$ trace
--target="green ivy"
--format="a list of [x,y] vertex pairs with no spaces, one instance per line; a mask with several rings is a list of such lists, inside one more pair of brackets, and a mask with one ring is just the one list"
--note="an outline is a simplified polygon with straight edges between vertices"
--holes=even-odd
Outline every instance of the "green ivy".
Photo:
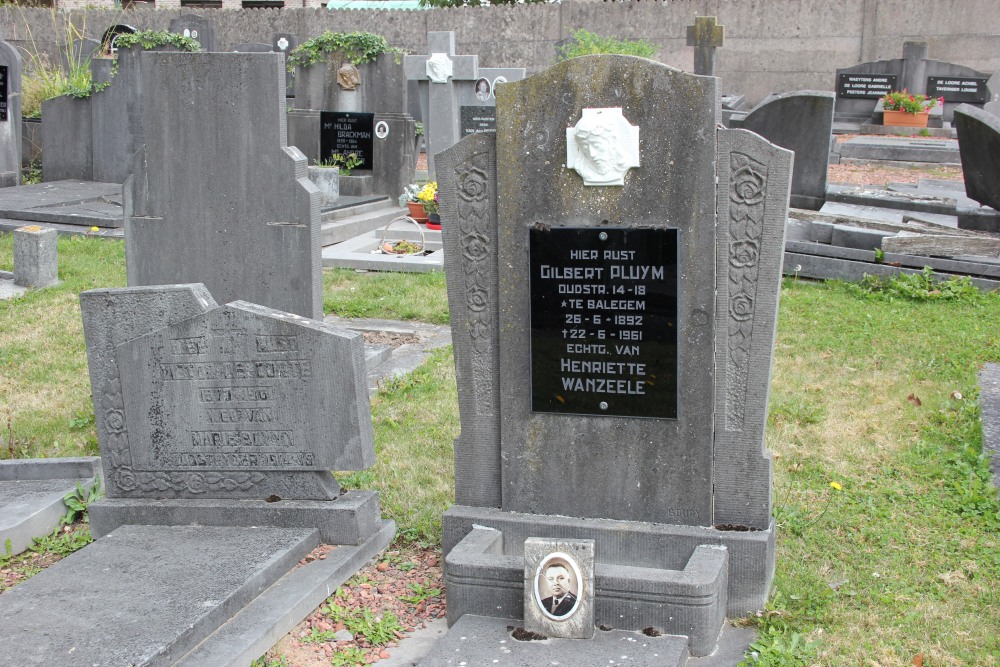
[[[195,39],[171,32],[146,30],[133,33],[123,33],[118,35],[115,40],[115,49],[138,47],[143,50],[147,50],[170,44],[182,52],[195,52],[200,50],[201,44]],[[96,92],[102,91],[108,87],[118,72],[119,64],[116,57],[108,81],[98,84],[91,82],[88,88],[82,89],[69,90],[66,94],[75,98],[85,98]]]
[[328,31],[302,43],[291,52],[287,60],[287,66],[290,71],[296,66],[306,67],[326,59],[327,53],[340,53],[356,65],[370,62],[383,53],[392,53],[397,63],[405,52],[397,47],[390,47],[383,36],[368,32],[336,33]]

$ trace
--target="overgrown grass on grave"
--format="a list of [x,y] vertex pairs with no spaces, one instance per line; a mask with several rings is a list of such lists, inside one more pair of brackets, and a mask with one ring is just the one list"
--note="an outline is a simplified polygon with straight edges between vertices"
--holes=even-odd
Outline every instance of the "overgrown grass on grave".
[[[774,600],[759,619],[761,664],[910,665],[920,655],[924,665],[1000,665],[1000,637],[992,620],[1000,617],[1000,510],[982,457],[976,398],[976,371],[981,363],[1000,360],[1000,296],[954,290],[956,299],[918,301],[906,296],[915,290],[788,280],[783,285],[767,441],[775,456],[774,508],[778,523],[778,553]],[[83,289],[124,285],[123,243],[78,236],[59,240],[61,286],[0,303],[0,450],[6,454],[8,416],[17,440],[16,456],[61,456],[95,453],[87,370],[77,295]],[[411,540],[439,541],[441,514],[452,501],[452,441],[458,431],[453,359],[448,350],[438,353],[416,374],[387,386],[372,400],[378,461],[373,469],[339,476],[344,485],[379,490],[384,511]],[[407,318],[444,323],[448,319],[443,275],[329,273],[324,273],[326,311],[348,316]],[[0,269],[11,270],[12,237],[0,234]]]

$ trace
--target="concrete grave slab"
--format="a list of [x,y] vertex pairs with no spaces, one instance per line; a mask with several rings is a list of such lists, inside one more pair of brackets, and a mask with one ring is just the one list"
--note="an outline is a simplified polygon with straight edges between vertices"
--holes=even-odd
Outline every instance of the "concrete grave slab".
[[316,529],[125,526],[0,595],[0,621],[5,629],[0,638],[0,652],[10,664],[51,667],[89,665],[171,665],[207,637],[281,577],[320,542]]
[[27,549],[34,538],[48,535],[58,527],[67,510],[63,500],[66,495],[75,491],[78,483],[89,490],[99,472],[99,459],[94,457],[58,459],[25,459],[0,461],[0,545],[10,544],[11,553],[18,554]]
[[459,665],[485,665],[498,664],[507,667],[532,667],[554,664],[582,667],[602,667],[609,664],[654,667],[683,667],[688,657],[687,642],[683,637],[670,636],[649,637],[641,633],[616,630],[598,632],[592,640],[552,639],[521,641],[512,636],[513,631],[522,624],[518,620],[471,615],[464,615],[430,653],[417,663],[419,667],[455,667]]
[[958,141],[948,139],[936,139],[904,138],[884,136],[880,137],[861,136],[852,138],[838,144],[841,158],[873,160],[919,162],[952,164],[960,162]]
[[63,180],[10,188],[0,189],[0,217],[16,220],[73,225],[77,234],[81,232],[80,226],[97,226],[103,229],[122,227],[121,186],[117,184],[75,180]]
[[828,202],[820,209],[820,213],[832,215],[842,215],[866,219],[876,221],[881,221],[898,223],[902,223],[903,213],[901,210],[854,204],[835,202]]
[[[428,272],[443,271],[444,253],[440,231],[421,229],[422,233],[413,229],[394,226],[389,232],[384,233],[384,229],[369,232],[340,243],[322,249],[323,266],[333,268],[348,268],[373,271]],[[384,239],[402,240],[424,243],[425,252],[417,255],[399,255],[383,253],[380,249]]]

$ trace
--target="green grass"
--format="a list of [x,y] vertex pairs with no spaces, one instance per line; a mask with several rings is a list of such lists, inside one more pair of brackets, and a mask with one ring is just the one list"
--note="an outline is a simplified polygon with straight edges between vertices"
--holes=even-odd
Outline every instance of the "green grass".
[[[910,665],[920,655],[924,665],[1000,665],[1000,633],[995,632],[1000,612],[1000,511],[982,453],[975,375],[981,363],[1000,360],[1000,297],[955,289],[947,300],[916,280],[903,285],[855,286],[786,280],[783,285],[766,443],[774,453],[774,511],[778,525],[778,556],[773,598],[766,612],[749,621],[759,626],[758,665]],[[0,416],[11,416],[20,456],[92,453],[92,423],[77,294],[83,288],[124,284],[122,243],[76,237],[60,240],[60,286],[0,304]],[[371,470],[337,474],[346,487],[378,489],[384,511],[410,540],[438,543],[441,514],[453,500],[452,442],[459,430],[452,355],[446,348],[411,376],[386,385],[372,401],[377,460]],[[448,321],[443,276],[332,271],[324,274],[327,310],[342,315]],[[0,268],[10,269],[10,236],[0,235]]]
[[443,273],[412,274],[392,272],[367,273],[346,269],[324,270],[324,311],[346,317],[417,320],[438,324],[446,324],[450,321]]

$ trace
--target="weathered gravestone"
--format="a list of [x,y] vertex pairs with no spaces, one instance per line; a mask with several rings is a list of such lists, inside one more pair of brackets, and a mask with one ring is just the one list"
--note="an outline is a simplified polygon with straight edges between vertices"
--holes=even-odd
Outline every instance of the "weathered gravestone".
[[[479,78],[474,81],[459,81],[456,100],[459,123],[459,138],[472,134],[483,133],[496,134],[496,103],[495,92],[497,88],[509,82],[523,80],[526,72],[524,68],[478,68]],[[420,92],[427,92],[425,87]]]
[[749,131],[719,129],[717,79],[687,74],[647,60],[621,56],[575,58],[498,91],[496,135],[472,135],[437,157],[462,432],[455,444],[457,502],[442,519],[450,623],[468,614],[518,619],[523,613],[525,540],[531,537],[595,540],[595,622],[628,631],[651,627],[686,637],[692,656],[713,651],[724,615],[739,616],[763,606],[773,574],[775,526],[770,514],[771,459],[763,444],[792,156]]
[[203,282],[220,301],[244,300],[308,317],[322,318],[322,298],[318,192],[307,176],[305,156],[286,142],[283,56],[279,54],[205,53],[148,53],[143,56],[145,151],[136,157],[136,171],[124,188],[127,272],[129,286]]
[[21,96],[21,59],[16,49],[6,42],[0,40],[0,187],[15,186],[20,184],[22,143]]
[[795,91],[767,97],[742,119],[732,118],[729,127],[746,129],[754,132],[775,144],[795,153],[790,204],[795,207],[818,210],[825,202],[832,132],[834,105],[834,93],[822,91]]
[[1000,69],[990,77],[987,83],[987,88],[989,92],[989,101],[985,104],[983,109],[1000,117]]
[[717,18],[713,16],[697,16],[694,25],[687,27],[687,46],[695,47],[694,58],[694,74],[713,76],[715,68],[715,53],[716,49],[723,46],[725,37],[725,27],[717,23]]
[[333,154],[355,154],[364,161],[352,171],[351,178],[341,180],[340,193],[346,195],[367,195],[372,193],[396,197],[413,178],[416,162],[414,146],[415,122],[407,112],[407,93],[403,65],[395,53],[383,53],[370,62],[354,65],[344,53],[328,52],[324,61],[305,66],[295,65],[295,108],[288,112],[289,142],[302,150],[311,163],[330,160]]
[[[46,182],[70,179],[122,184],[134,172],[133,156],[145,142],[143,109],[144,91],[140,61],[143,50],[139,45],[129,48],[117,48],[116,58],[95,58],[89,63],[96,82],[111,81],[107,87],[81,99],[66,95],[44,101],[42,105],[42,145],[44,165],[43,178]],[[157,51],[174,51],[176,47],[165,45],[150,50]]]
[[204,51],[215,51],[216,47],[214,24],[211,20],[194,14],[185,14],[171,20],[169,26],[169,32],[192,38],[198,41]]
[[406,56],[404,62],[407,79],[418,81],[421,91],[421,114],[424,121],[428,172],[433,177],[436,172],[434,158],[437,153],[455,144],[459,139],[459,119],[455,111],[457,107],[457,89],[459,82],[476,82],[479,78],[478,55],[455,55],[455,32],[427,32],[428,56]]
[[966,192],[969,197],[1000,212],[1000,117],[970,105],[962,105],[955,110],[954,122],[958,135],[959,146]]
[[928,46],[926,42],[904,42],[902,58],[868,62],[836,70],[836,121],[871,123],[878,101],[889,92],[905,90],[915,94],[926,94],[932,97],[944,97],[945,101],[942,111],[943,120],[951,121],[953,111],[959,104],[971,102],[980,106],[987,101],[986,75],[969,67],[928,58]]
[[[245,302],[217,306],[202,284],[84,291],[81,303],[107,496],[89,506],[91,529],[98,540],[0,598],[0,651],[11,664],[68,667],[84,664],[177,665],[250,664],[392,539],[394,523],[381,520],[377,494],[366,490],[341,493],[329,470],[365,468],[375,459],[361,334]],[[336,545],[323,560],[296,567],[318,544]],[[66,620],[58,634],[47,631],[58,617]]]

